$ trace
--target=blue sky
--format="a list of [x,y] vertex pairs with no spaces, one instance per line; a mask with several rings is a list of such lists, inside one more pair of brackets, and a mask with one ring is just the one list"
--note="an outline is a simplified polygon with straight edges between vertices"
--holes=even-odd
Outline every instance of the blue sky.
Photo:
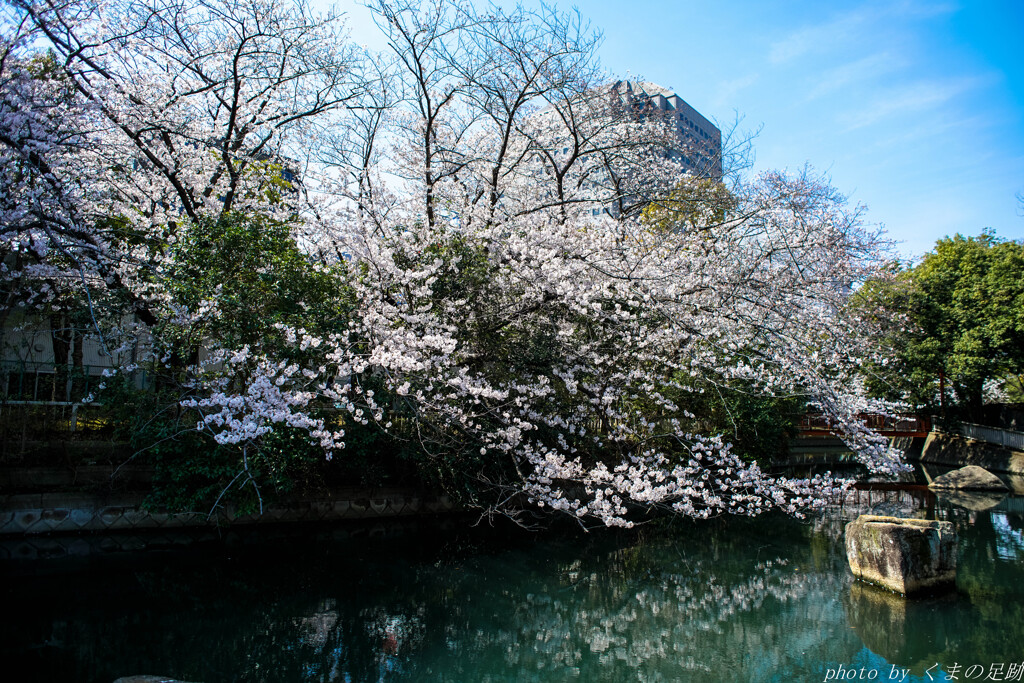
[[[1024,192],[1024,0],[942,2],[938,0],[858,2],[723,0],[716,1],[586,0],[575,5],[605,36],[600,53],[604,67],[612,74],[639,77],[671,88],[707,117],[729,127],[738,113],[742,129],[762,129],[754,143],[757,171],[770,168],[800,170],[806,163],[830,176],[837,189],[868,208],[867,220],[884,225],[904,256],[919,256],[930,249],[938,238],[958,232],[972,236],[989,226],[1004,238],[1024,239],[1024,210],[1015,195]],[[348,0],[338,6],[349,13],[354,39],[367,43],[367,10]]]

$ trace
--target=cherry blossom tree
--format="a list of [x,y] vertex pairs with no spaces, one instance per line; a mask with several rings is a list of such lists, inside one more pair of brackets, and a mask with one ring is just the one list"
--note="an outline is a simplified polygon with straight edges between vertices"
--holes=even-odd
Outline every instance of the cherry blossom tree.
[[[239,481],[246,484],[249,458],[272,433],[297,429],[333,458],[354,427],[378,430],[418,452],[421,470],[457,483],[466,503],[497,514],[544,508],[611,525],[632,525],[636,511],[659,509],[700,518],[723,513],[756,514],[777,507],[796,514],[822,506],[845,483],[827,476],[807,480],[772,476],[691,410],[703,395],[738,383],[757,395],[805,397],[837,420],[850,446],[876,471],[892,472],[900,465],[854,417],[866,405],[855,370],[870,352],[845,304],[849,290],[875,272],[880,239],[834,189],[814,175],[767,174],[726,191],[682,173],[667,150],[677,141],[669,122],[639,111],[596,61],[599,38],[575,12],[486,9],[455,0],[370,3],[390,49],[362,60],[337,36],[335,18],[314,19],[303,5],[285,8],[253,0],[126,0],[86,7],[20,0],[8,18],[3,131],[5,182],[38,206],[30,220],[9,206],[3,220],[7,244],[34,244],[39,267],[54,267],[51,251],[68,252],[64,269],[80,268],[82,286],[124,289],[150,329],[195,332],[179,402],[200,432],[239,451]],[[227,287],[175,288],[203,226],[254,218],[286,231],[313,273],[340,283],[333,308],[316,307],[311,288],[294,288],[302,314],[260,315],[254,333],[229,335],[217,320],[238,320],[240,296],[226,296]],[[33,78],[28,66],[33,40],[52,49],[54,78]],[[302,161],[301,186],[283,177]],[[46,87],[68,93],[63,100],[42,95]]]
[[[356,87],[348,78],[353,60],[336,16],[316,17],[303,2],[283,7],[263,2],[125,0],[97,3],[14,0],[4,16],[3,126],[0,132],[8,202],[3,219],[5,244],[29,248],[44,262],[51,251],[60,251],[86,287],[119,287],[133,299],[137,315],[148,325],[156,324],[162,300],[155,273],[167,248],[190,223],[251,211],[287,216],[295,209],[291,202],[274,201],[283,175],[288,179],[300,170],[302,140],[353,97]],[[46,66],[43,74],[33,74],[33,63]],[[44,46],[45,56],[32,57]]]
[[[203,250],[221,250],[242,216],[251,225],[298,235],[302,212],[308,207],[300,180],[310,144],[365,88],[353,48],[345,39],[338,15],[316,16],[305,3],[119,1],[95,3],[14,1],[3,6],[0,135],[3,283],[8,302],[36,309],[86,308],[93,338],[127,370],[143,365],[150,376],[185,399],[196,390],[185,367],[221,356],[213,336],[225,332],[225,321],[241,321],[239,305],[259,299],[259,294],[238,298],[234,281],[208,286],[211,274],[236,274],[231,267],[198,272]],[[293,261],[289,238],[266,240],[284,251],[265,259],[266,268]],[[248,253],[265,253],[265,244],[254,240]],[[301,285],[276,288],[288,292],[312,290]],[[269,278],[252,273],[257,283]],[[238,339],[227,334],[221,344]]]

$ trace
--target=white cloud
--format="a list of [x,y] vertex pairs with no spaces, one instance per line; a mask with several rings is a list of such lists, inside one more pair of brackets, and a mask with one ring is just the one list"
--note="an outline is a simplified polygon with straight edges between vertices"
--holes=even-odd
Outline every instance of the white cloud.
[[849,45],[862,45],[876,41],[884,29],[907,20],[920,20],[949,14],[958,10],[954,3],[908,0],[903,2],[868,2],[852,10],[820,23],[806,26],[773,43],[769,51],[769,60],[776,65],[787,63],[809,54],[833,52]]
[[840,115],[837,122],[845,127],[847,131],[869,126],[894,116],[910,113],[919,114],[929,111],[934,111],[970,91],[982,87],[990,79],[979,77],[917,82],[896,88],[890,88],[872,101],[865,102],[863,107],[855,111],[849,111]]
[[874,80],[880,76],[902,68],[906,63],[905,58],[889,50],[872,54],[857,60],[840,65],[824,72],[815,86],[809,92],[806,99],[811,100],[831,94],[836,91]]
[[754,84],[758,80],[759,75],[755,73],[727,81],[718,83],[713,96],[713,104],[716,108],[729,107],[735,107],[735,97],[738,93]]
[[774,64],[782,64],[792,61],[809,53],[833,50],[838,45],[848,43],[862,32],[863,27],[873,18],[873,13],[862,10],[858,10],[838,17],[827,22],[801,28],[771,45],[768,59]]

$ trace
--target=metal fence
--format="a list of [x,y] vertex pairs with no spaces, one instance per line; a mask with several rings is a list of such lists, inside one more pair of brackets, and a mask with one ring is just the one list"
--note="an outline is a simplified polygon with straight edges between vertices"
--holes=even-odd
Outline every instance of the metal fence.
[[89,366],[76,367],[60,366],[51,363],[16,361],[1,361],[0,366],[0,401],[9,404],[15,404],[23,402],[57,404],[81,403],[100,383],[102,369]]
[[12,445],[21,442],[23,451],[25,442],[46,438],[57,433],[76,432],[93,423],[100,407],[93,407],[91,396],[99,387],[103,380],[102,373],[103,368],[91,366],[74,367],[43,362],[13,361],[0,361],[0,453],[7,455],[19,450]]
[[963,423],[960,428],[960,432],[964,437],[1017,450],[1024,450],[1024,433],[1020,432],[967,423]]

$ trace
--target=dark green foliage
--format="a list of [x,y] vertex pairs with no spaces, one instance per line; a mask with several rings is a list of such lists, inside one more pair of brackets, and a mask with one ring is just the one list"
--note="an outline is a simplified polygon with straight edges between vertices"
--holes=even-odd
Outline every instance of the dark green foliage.
[[868,385],[876,395],[905,400],[935,410],[940,409],[939,385],[941,377],[945,378],[947,404],[964,417],[976,414],[982,406],[985,381],[1010,379],[1011,391],[1014,380],[1024,373],[1024,244],[1001,240],[988,230],[978,237],[966,238],[960,235],[940,240],[918,265],[897,271],[892,279],[866,283],[854,303],[877,323],[895,322],[884,327],[878,341],[889,356],[886,364],[867,367]]
[[[689,432],[713,435],[721,435],[724,441],[732,444],[732,451],[747,462],[756,462],[766,467],[788,450],[789,442],[796,434],[797,421],[805,411],[806,398],[801,396],[771,396],[742,382],[734,381],[715,384],[706,382],[691,386],[684,381],[685,390],[674,387],[663,387],[663,391],[679,409],[671,412],[660,411],[652,402],[641,402],[633,412],[649,416],[656,415],[662,420],[677,419]],[[679,451],[679,446],[670,440],[659,445],[667,452]]]
[[167,275],[168,284],[178,303],[192,311],[198,310],[203,301],[216,299],[220,313],[217,318],[203,322],[199,328],[188,330],[191,343],[197,344],[204,339],[212,339],[225,348],[263,348],[279,337],[274,327],[278,323],[322,333],[334,331],[343,325],[353,307],[343,263],[327,267],[315,263],[296,244],[287,224],[262,217],[231,214],[218,220],[191,226],[171,249],[172,266]]
[[283,426],[248,447],[219,445],[206,433],[197,432],[198,412],[180,407],[180,400],[187,395],[184,368],[198,360],[203,347],[212,343],[235,350],[244,346],[284,358],[298,353],[284,344],[277,323],[326,334],[344,324],[351,309],[351,298],[340,266],[320,267],[298,248],[286,224],[258,216],[229,215],[217,221],[187,227],[168,248],[172,264],[164,275],[177,307],[196,312],[205,300],[217,300],[219,316],[201,317],[187,325],[169,321],[154,332],[156,359],[144,365],[148,386],[142,391],[127,380],[111,381],[99,398],[109,408],[111,421],[118,436],[130,442],[136,458],[156,466],[152,505],[207,512],[217,503],[233,503],[248,511],[258,508],[261,496],[265,500],[292,492],[312,493],[323,486],[323,451],[311,444],[303,431]]
[[174,393],[156,390],[143,391],[136,388],[129,378],[110,379],[101,395],[107,417],[110,421],[114,438],[127,443],[134,454],[132,458],[136,464],[148,464],[154,467],[153,488],[147,502],[154,507],[166,507],[171,509],[208,512],[217,498],[236,474],[234,454],[195,430],[195,416],[177,405]]
[[726,386],[712,390],[706,390],[704,395],[705,401],[702,405],[691,404],[691,412],[696,412],[706,433],[722,433],[725,439],[733,444],[733,451],[745,460],[755,461],[764,466],[770,465],[774,459],[787,453],[790,441],[796,434],[796,421],[805,410],[805,399],[798,397],[774,397],[743,387]]

